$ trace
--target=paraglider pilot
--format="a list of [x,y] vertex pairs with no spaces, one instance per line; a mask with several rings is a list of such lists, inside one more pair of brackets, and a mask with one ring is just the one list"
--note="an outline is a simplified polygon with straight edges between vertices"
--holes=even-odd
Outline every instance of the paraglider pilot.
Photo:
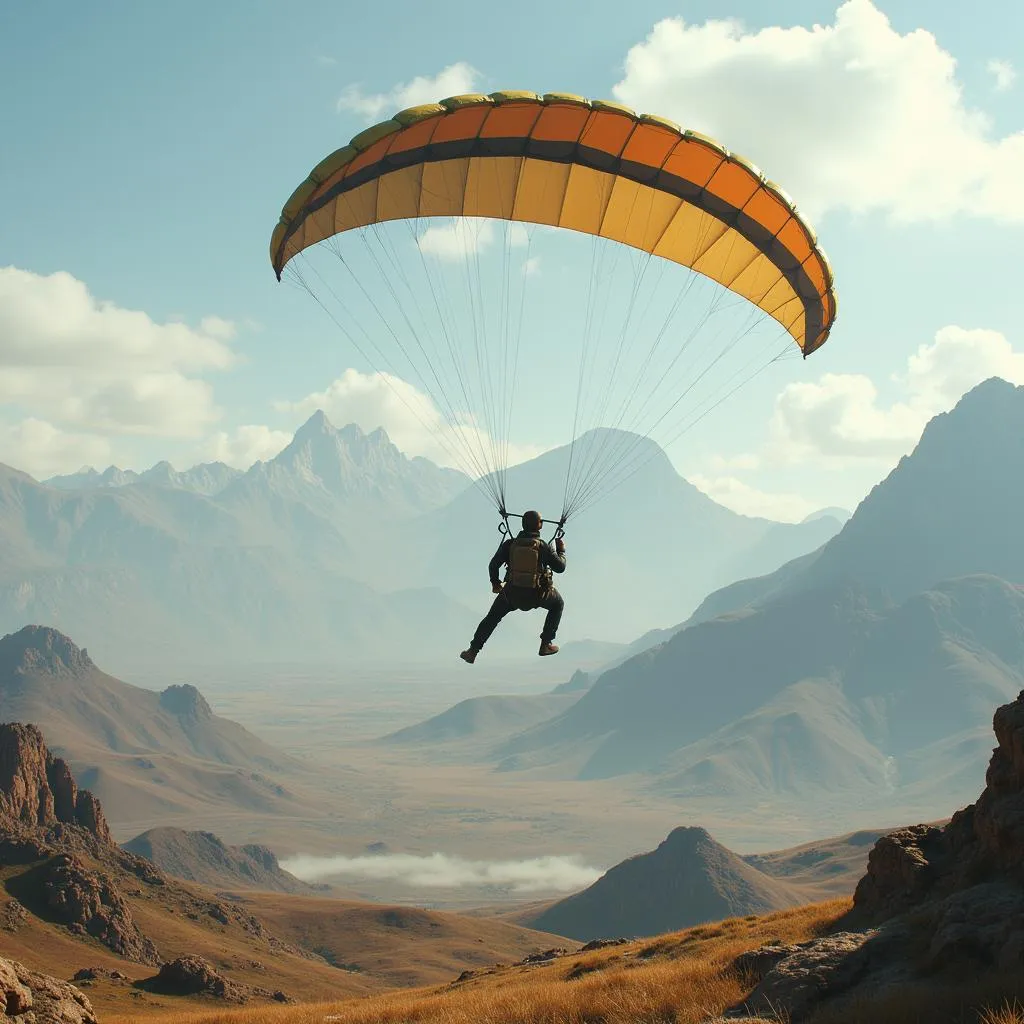
[[[554,548],[539,537],[543,520],[538,512],[532,510],[522,514],[522,529],[518,535],[504,540],[488,565],[492,591],[496,596],[489,611],[480,623],[468,649],[461,652],[460,657],[471,665],[498,624],[510,611],[544,608],[547,612],[540,638],[541,642],[538,654],[544,656],[556,654],[559,648],[553,643],[564,607],[564,600],[552,583],[552,572],[563,573],[566,567],[565,546],[560,535],[554,540]],[[503,586],[499,579],[499,570],[503,564],[508,566]]]

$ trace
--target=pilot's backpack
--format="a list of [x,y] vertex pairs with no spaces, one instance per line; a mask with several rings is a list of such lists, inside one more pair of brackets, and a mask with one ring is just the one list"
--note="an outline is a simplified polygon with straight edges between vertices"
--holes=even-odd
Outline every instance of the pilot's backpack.
[[506,578],[506,584],[520,590],[542,591],[548,589],[551,581],[550,576],[542,560],[541,552],[544,542],[538,537],[520,537],[512,539],[508,556],[508,572]]

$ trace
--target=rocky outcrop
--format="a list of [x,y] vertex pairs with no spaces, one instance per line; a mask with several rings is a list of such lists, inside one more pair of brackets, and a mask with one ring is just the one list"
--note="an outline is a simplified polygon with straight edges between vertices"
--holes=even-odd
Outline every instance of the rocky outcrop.
[[33,724],[0,723],[0,814],[28,826],[44,828],[61,823],[81,826],[103,842],[111,842],[110,831],[99,803],[87,790],[79,790],[66,762],[52,754],[47,748],[40,730]]
[[3,1002],[2,1010],[8,1020],[26,1024],[97,1024],[97,1018],[87,997],[75,986],[48,976],[31,971],[18,962],[0,958],[0,998]]
[[870,854],[866,873],[855,890],[853,911],[844,919],[842,932],[792,945],[771,945],[740,955],[731,967],[754,988],[744,1002],[728,1010],[727,1016],[784,1011],[794,1024],[808,1018],[822,1002],[839,1003],[846,999],[877,998],[889,989],[911,983],[950,977],[963,971],[999,969],[1016,978],[1024,968],[1024,690],[1016,700],[997,709],[993,722],[997,743],[987,771],[985,788],[975,803],[957,812],[944,828],[917,824],[879,838]]
[[47,865],[43,879],[43,889],[49,910],[73,931],[93,936],[121,957],[142,963],[157,964],[160,960],[156,947],[138,928],[127,904],[110,879],[87,868],[82,860],[71,854],[60,854]]
[[244,1003],[254,996],[283,1003],[292,1002],[283,992],[242,985],[224,978],[205,958],[195,955],[185,955],[162,965],[157,975],[143,983],[144,987],[151,991],[169,995],[207,995],[227,1002]]
[[196,719],[209,719],[213,717],[213,712],[205,698],[197,688],[191,684],[175,685],[168,686],[160,695],[159,704],[165,710],[180,717]]
[[243,987],[223,978],[205,958],[189,954],[162,965],[158,974],[152,981],[150,986],[152,990],[174,995],[207,994],[226,1001],[235,1002],[245,1002],[245,991]]
[[0,909],[0,928],[10,933],[15,933],[28,921],[28,913],[23,905],[17,899],[11,898]]
[[128,975],[116,969],[94,966],[79,969],[71,979],[76,982],[88,984],[102,979],[119,982],[125,982],[130,980]]
[[30,825],[43,825],[56,821],[54,794],[49,784],[48,755],[41,734],[36,727],[17,724],[1,724],[0,729],[0,812]]
[[75,822],[78,796],[78,787],[66,762],[61,758],[54,757],[47,752],[46,765],[46,776],[53,799],[53,814],[59,822]]
[[854,903],[859,919],[874,924],[928,900],[938,899],[988,881],[1012,881],[1024,886],[1024,690],[1015,701],[996,710],[993,722],[997,743],[986,774],[986,786],[976,802],[957,812],[943,829],[921,825],[903,829],[879,840],[869,855],[867,871],[855,890]]
[[802,1021],[822,1000],[844,995],[870,976],[872,988],[876,991],[911,979],[909,967],[899,956],[899,947],[907,938],[903,930],[893,930],[885,932],[843,932],[797,944],[773,944],[739,955],[732,967],[755,988],[744,1001],[726,1012],[726,1017],[743,1018],[749,1015],[764,1015],[774,1019],[782,1007],[790,1021]]
[[80,648],[67,636],[52,628],[38,625],[29,625],[14,633],[4,636],[0,642],[0,677],[22,677],[42,674],[57,677],[75,676],[95,671],[96,667],[85,648]]
[[75,806],[75,822],[94,835],[102,842],[113,844],[113,839],[107,822],[98,799],[89,790],[80,790],[77,795]]

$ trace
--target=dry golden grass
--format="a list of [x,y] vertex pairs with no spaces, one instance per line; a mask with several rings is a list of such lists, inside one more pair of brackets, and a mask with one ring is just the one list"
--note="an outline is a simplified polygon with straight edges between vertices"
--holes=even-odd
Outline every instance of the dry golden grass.
[[[292,1006],[269,1006],[200,1012],[183,1005],[182,1012],[170,1014],[157,1008],[104,1017],[104,1024],[696,1024],[714,1017],[749,994],[750,985],[728,967],[738,953],[768,942],[799,942],[827,932],[848,910],[852,901],[841,899],[755,917],[737,918],[601,950],[563,956],[543,964],[489,967],[464,980],[432,987]],[[1008,1024],[1024,1024],[1024,978],[1019,973],[939,978],[875,998],[864,997],[840,1008],[822,1007],[807,1024]]]
[[246,909],[253,913],[279,938],[308,950],[316,950],[330,962],[357,972],[354,977],[380,981],[390,987],[415,987],[449,980],[467,969],[477,969],[499,962],[517,962],[532,953],[555,946],[577,947],[573,940],[487,918],[473,918],[447,912],[355,902],[316,897],[298,897],[285,894],[245,894]]
[[487,968],[462,982],[342,1001],[199,1014],[106,1016],[106,1024],[238,1024],[491,1024],[694,1024],[741,1000],[747,991],[742,980],[726,968],[738,953],[769,941],[796,942],[824,933],[851,906],[848,898],[755,917],[735,918],[637,942],[563,957],[542,964]]

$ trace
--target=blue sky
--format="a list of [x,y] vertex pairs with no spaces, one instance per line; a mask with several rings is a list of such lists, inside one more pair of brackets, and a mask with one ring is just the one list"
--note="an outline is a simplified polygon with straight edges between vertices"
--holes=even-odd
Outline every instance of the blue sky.
[[[306,294],[275,282],[266,249],[281,205],[314,164],[376,118],[370,114],[419,77],[421,90],[460,81],[480,92],[512,87],[614,98],[717,136],[781,182],[809,215],[835,268],[841,315],[829,343],[811,358],[773,366],[669,449],[677,468],[719,500],[743,512],[793,519],[826,504],[854,505],[914,443],[925,420],[992,372],[1024,383],[1018,271],[1024,224],[1024,129],[1018,68],[1024,68],[1024,12],[1018,5],[903,2],[670,3],[448,4],[347,5],[313,0],[297,7],[264,1],[40,3],[0,8],[0,87],[7,98],[0,180],[7,201],[0,256],[0,459],[41,477],[89,463],[140,468],[167,457],[179,467],[218,456],[241,466],[272,453],[321,398],[334,422],[380,420],[407,451],[438,452],[380,386],[344,371],[370,371]],[[535,235],[537,271],[529,283],[530,324],[526,361],[560,373],[560,342],[575,329],[563,297],[588,279],[557,239]],[[512,434],[523,453],[565,442],[564,405],[554,387]]]

